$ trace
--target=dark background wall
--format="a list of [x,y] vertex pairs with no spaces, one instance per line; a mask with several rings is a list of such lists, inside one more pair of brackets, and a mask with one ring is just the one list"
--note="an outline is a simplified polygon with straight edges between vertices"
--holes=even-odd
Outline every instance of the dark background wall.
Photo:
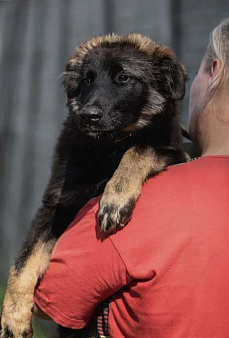
[[[188,68],[190,79],[194,77],[208,40],[209,32],[224,18],[229,15],[229,0],[84,0],[14,0],[0,2],[0,189],[0,283],[4,284],[7,278],[9,266],[27,231],[31,220],[40,202],[43,191],[48,178],[51,156],[54,143],[66,113],[65,106],[65,98],[59,76],[64,69],[65,63],[73,52],[76,45],[94,35],[115,32],[119,33],[140,32],[173,47],[182,61]],[[182,105],[181,120],[187,127],[188,121],[188,95],[190,83],[187,87],[187,95]]]

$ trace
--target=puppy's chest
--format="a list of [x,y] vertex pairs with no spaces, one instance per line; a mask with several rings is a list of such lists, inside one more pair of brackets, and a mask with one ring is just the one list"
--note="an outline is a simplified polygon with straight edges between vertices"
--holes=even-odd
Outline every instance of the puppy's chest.
[[110,179],[117,168],[123,155],[125,151],[124,150],[114,149],[104,151],[103,149],[98,149],[94,148],[88,150],[86,149],[83,151],[77,151],[70,153],[66,172],[66,176],[71,183],[71,187],[89,186],[97,185],[99,182]]

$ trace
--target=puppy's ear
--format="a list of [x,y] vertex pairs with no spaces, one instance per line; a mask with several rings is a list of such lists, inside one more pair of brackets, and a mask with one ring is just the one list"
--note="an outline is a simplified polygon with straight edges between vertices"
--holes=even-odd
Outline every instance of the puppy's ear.
[[164,97],[170,98],[175,100],[179,100],[183,98],[185,93],[185,83],[187,79],[187,73],[186,68],[175,58],[176,57],[172,55],[170,56],[166,56],[160,60],[159,64],[160,66],[159,71],[161,74],[158,79],[159,81],[159,88],[161,88],[162,92],[162,94],[166,96]]
[[80,89],[80,77],[79,72],[74,62],[73,63],[71,59],[66,65],[66,67],[65,71],[62,76],[62,83],[66,91],[68,98],[74,97],[79,95]]

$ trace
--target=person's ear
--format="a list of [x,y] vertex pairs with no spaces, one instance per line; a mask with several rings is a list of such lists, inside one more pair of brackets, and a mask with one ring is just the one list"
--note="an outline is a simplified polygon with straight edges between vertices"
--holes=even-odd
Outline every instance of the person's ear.
[[212,60],[210,72],[209,84],[211,84],[217,76],[219,73],[221,69],[221,63],[219,59],[217,58],[215,58]]

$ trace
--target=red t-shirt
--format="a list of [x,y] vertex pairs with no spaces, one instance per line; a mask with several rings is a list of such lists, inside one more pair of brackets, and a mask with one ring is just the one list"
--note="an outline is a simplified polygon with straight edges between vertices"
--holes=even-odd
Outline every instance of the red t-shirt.
[[112,337],[119,337],[204,338],[229,337],[229,156],[208,156],[189,163],[169,167],[168,170],[149,180],[144,186],[131,220],[125,228],[110,236],[99,232],[97,222],[98,198],[90,201],[80,212],[58,242],[53,253],[49,269],[38,286],[35,295],[35,301],[43,310],[58,323],[69,328],[81,328],[86,325],[98,304],[108,297],[114,294],[109,313],[109,328]]

